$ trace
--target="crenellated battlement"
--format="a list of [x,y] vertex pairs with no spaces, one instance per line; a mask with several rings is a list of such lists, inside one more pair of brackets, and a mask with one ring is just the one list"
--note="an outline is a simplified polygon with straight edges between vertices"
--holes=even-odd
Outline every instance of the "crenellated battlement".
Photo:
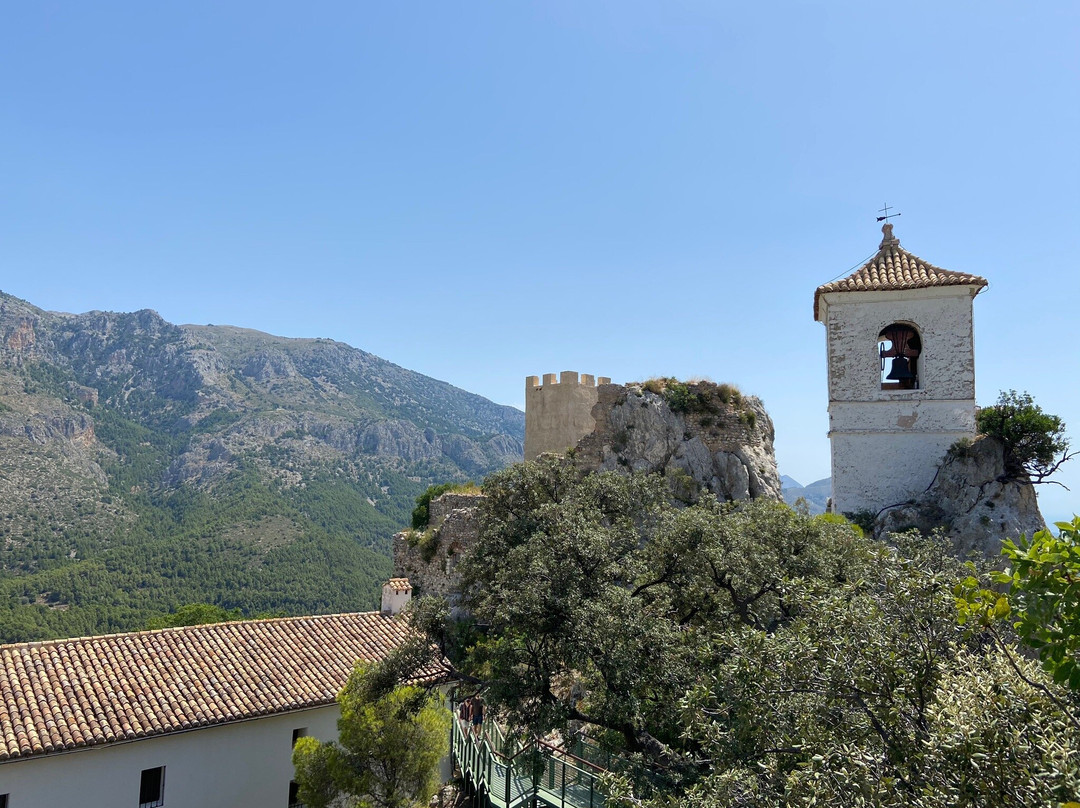
[[562,371],[557,378],[557,374],[551,373],[543,375],[543,383],[540,376],[526,376],[526,390],[531,392],[534,388],[543,387],[549,387],[553,385],[575,385],[590,387],[611,383],[611,379],[607,377],[596,377],[590,374],[580,374],[575,371]]
[[612,383],[610,377],[597,377],[572,371],[562,371],[559,375],[552,373],[526,377],[526,424],[525,459],[530,460],[545,452],[563,452],[576,445],[580,439],[591,432],[596,424],[591,412],[598,399],[599,386]]

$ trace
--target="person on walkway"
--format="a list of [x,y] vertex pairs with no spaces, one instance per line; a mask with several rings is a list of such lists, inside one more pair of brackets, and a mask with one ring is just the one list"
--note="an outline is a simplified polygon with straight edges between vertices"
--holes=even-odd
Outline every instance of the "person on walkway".
[[474,697],[472,711],[472,720],[474,732],[478,738],[482,732],[483,716],[483,705],[479,698]]

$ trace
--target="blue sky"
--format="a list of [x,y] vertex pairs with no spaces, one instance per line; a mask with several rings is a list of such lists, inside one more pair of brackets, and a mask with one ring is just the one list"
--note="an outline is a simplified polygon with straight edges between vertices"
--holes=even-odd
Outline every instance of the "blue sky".
[[[1002,388],[1028,389],[1047,410],[1063,415],[1080,445],[1080,355],[1074,342],[1080,202],[1080,5],[1074,2],[754,3],[551,0],[547,2],[110,2],[9,4],[0,33],[0,287],[54,311],[155,309],[173,322],[231,323],[285,335],[332,337],[503,403],[522,406],[524,376],[571,369],[625,381],[663,374],[731,381],[762,397],[776,422],[780,470],[806,483],[829,473],[823,327],[812,318],[813,289],[869,258],[881,238],[873,217],[886,201],[902,212],[895,229],[904,247],[940,267],[984,275],[991,285],[976,301],[977,398],[990,404]],[[1074,490],[1043,489],[1044,513],[1053,520],[1080,509],[1080,460],[1060,476]]]

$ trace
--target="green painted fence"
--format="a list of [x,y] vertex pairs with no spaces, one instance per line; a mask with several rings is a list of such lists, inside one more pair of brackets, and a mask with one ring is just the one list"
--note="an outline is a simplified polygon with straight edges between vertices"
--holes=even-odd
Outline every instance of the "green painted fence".
[[[536,741],[521,744],[511,741],[494,721],[486,720],[479,730],[457,717],[455,712],[452,734],[452,748],[456,763],[475,790],[485,808],[509,808],[546,806],[550,808],[603,808],[605,801],[599,781],[604,768],[581,755]],[[589,752],[593,749],[577,744],[572,752]]]

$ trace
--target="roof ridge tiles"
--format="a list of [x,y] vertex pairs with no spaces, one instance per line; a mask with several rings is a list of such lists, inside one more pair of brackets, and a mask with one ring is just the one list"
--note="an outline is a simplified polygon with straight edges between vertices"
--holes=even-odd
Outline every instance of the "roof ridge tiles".
[[284,623],[315,620],[323,621],[330,618],[368,615],[385,616],[379,611],[368,611],[364,612],[346,612],[321,615],[281,616],[232,620],[183,626],[172,626],[155,629],[144,629],[128,632],[116,632],[109,634],[86,635],[66,638],[57,638],[0,644],[0,649],[16,648],[47,647],[82,640],[93,640],[117,637],[132,637],[156,634],[160,635],[197,629],[208,629],[241,624],[253,624]]

